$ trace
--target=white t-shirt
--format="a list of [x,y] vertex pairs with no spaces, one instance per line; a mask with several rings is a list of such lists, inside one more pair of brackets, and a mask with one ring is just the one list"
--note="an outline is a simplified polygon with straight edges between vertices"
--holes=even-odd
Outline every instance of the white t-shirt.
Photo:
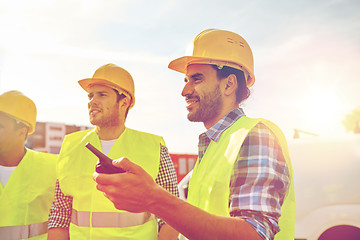
[[7,183],[10,177],[14,170],[15,170],[16,166],[12,167],[2,166],[0,166],[0,182],[4,188]]
[[113,139],[115,140],[101,140],[101,144],[103,152],[105,155],[109,155],[107,154],[109,153],[111,148],[116,141],[118,139]]

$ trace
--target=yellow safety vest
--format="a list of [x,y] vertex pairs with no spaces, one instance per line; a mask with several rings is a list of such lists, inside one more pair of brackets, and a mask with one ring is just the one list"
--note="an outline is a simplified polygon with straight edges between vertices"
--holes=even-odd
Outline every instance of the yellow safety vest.
[[10,177],[4,188],[0,183],[0,239],[8,240],[29,239],[47,239],[48,221],[49,212],[54,198],[54,193],[56,181],[56,165],[57,155],[53,154],[38,152],[28,149],[23,158]]
[[[73,200],[70,230],[70,239],[137,239],[141,240],[152,239],[157,239],[158,228],[155,216],[149,213],[133,213],[117,210],[111,201],[104,196],[103,193],[96,189],[96,184],[92,178],[98,158],[85,147],[85,143],[89,142],[101,151],[101,144],[99,138],[94,129],[69,134],[65,138],[60,153],[57,170],[60,187],[64,194],[72,196]],[[126,157],[133,162],[139,165],[155,179],[158,175],[160,160],[160,144],[165,145],[162,137],[125,128],[125,130],[113,145],[108,155],[111,159],[117,159],[121,157]]]
[[230,192],[229,185],[234,163],[244,140],[248,133],[256,124],[260,122],[268,126],[278,139],[282,149],[288,168],[291,180],[289,188],[281,208],[281,216],[279,220],[280,232],[275,235],[275,240],[285,240],[294,239],[295,217],[295,198],[293,178],[293,171],[286,140],[282,132],[276,125],[269,121],[264,119],[253,119],[243,116],[230,127],[224,131],[217,142],[212,141],[208,147],[200,163],[197,161],[193,171],[193,174],[189,182],[189,191],[188,202],[210,213],[225,216],[230,216],[229,211],[229,196]]

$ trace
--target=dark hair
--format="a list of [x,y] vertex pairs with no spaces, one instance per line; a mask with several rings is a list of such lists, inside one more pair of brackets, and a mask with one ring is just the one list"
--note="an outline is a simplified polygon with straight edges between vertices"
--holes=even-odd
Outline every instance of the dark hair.
[[125,96],[122,92],[121,95],[118,90],[114,89],[113,89],[115,92],[117,96],[117,102],[119,102],[123,99],[126,98],[126,94]]
[[246,100],[250,95],[250,91],[246,84],[246,81],[245,76],[243,71],[231,67],[225,66],[223,66],[220,70],[217,65],[211,65],[217,72],[217,78],[221,80],[229,76],[229,75],[233,74],[235,75],[237,79],[237,83],[238,87],[236,93],[236,101],[238,104]]
[[[126,95],[122,93],[120,94],[118,90],[114,89],[113,89],[115,92],[117,96],[117,103],[119,103],[122,99],[126,98]],[[127,109],[125,114],[125,118],[126,118],[130,107],[130,104]]]

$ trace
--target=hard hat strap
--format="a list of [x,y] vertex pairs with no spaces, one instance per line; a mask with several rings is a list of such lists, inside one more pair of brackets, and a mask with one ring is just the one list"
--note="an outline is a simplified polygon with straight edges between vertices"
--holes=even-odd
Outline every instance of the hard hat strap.
[[239,70],[243,71],[245,76],[246,81],[248,81],[248,79],[250,76],[250,74],[248,70],[242,66],[236,63],[231,62],[227,61],[218,60],[210,59],[198,59],[191,61],[186,65],[188,66],[192,64],[205,64],[216,65],[218,69],[222,69],[225,66],[231,67]]

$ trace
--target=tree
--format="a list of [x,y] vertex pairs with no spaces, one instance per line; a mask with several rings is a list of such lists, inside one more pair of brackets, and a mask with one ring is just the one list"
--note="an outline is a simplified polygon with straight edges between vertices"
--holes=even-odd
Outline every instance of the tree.
[[345,127],[347,132],[352,132],[356,134],[360,134],[360,105],[359,107],[355,108],[352,112],[346,115],[344,120],[342,122]]

